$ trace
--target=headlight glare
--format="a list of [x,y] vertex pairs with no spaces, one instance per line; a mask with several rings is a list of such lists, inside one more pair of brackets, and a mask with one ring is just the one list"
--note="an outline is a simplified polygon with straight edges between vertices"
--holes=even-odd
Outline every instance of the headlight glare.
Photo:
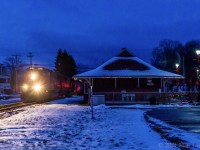
[[42,85],[38,83],[34,85],[33,84],[33,89],[34,91],[38,91],[38,92],[42,90]]
[[29,88],[27,84],[24,84],[22,87],[23,90],[28,90],[28,88]]
[[32,81],[36,80],[37,76],[35,73],[33,73],[30,75],[31,79],[32,80],[34,80]]

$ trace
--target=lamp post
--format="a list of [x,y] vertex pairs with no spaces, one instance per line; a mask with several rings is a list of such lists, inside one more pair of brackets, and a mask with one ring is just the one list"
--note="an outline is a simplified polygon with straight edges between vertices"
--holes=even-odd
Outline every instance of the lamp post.
[[199,70],[199,62],[200,50],[198,50],[200,49],[196,50],[197,58],[197,79],[199,85],[199,80],[198,76]]
[[198,73],[199,75],[199,62],[200,50],[198,49],[196,50],[197,58],[197,74],[198,88],[198,94],[197,101],[200,101],[200,92],[199,94],[200,87]]
[[[175,64],[176,70],[177,75],[179,72],[179,64],[177,63]],[[179,80],[177,78],[176,80],[176,84],[178,87],[179,83]]]

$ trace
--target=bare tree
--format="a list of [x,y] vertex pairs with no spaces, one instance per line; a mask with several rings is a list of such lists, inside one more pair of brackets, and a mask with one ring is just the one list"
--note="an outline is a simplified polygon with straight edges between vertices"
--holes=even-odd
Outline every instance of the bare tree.
[[179,53],[181,50],[182,52],[183,47],[181,43],[177,41],[167,40],[162,40],[159,44],[159,46],[153,49],[152,54],[152,63],[154,66],[167,71],[174,72],[175,72],[175,64],[178,63],[180,64],[181,60]]
[[187,42],[184,47],[184,51],[183,54],[185,58],[185,71],[186,83],[189,84],[195,84],[198,79],[197,78],[197,68],[200,64],[199,59],[196,53],[197,52],[195,51],[200,49],[200,41],[196,40],[192,40],[192,41]]
[[18,73],[20,72],[20,68],[22,65],[22,60],[20,56],[18,55],[13,55],[15,56],[7,57],[4,62],[4,63],[7,68],[8,72],[9,76],[10,74],[10,78],[11,80],[10,81],[12,89],[16,92],[18,91]]
[[166,63],[166,59],[162,50],[162,48],[161,50],[158,46],[157,48],[154,48],[152,52],[151,63],[152,65],[160,69],[163,69],[165,67]]

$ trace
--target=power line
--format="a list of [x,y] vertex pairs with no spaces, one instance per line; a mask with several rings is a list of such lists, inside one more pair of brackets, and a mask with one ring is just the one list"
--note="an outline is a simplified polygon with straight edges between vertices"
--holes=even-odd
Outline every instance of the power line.
[[15,61],[16,65],[17,66],[19,62],[19,59],[18,59],[20,55],[14,54],[16,55],[11,55],[15,57],[15,58],[16,63]]
[[32,68],[32,60],[33,56],[32,52],[29,52],[27,57],[31,58],[30,59],[30,65]]
[[18,90],[18,75],[17,70],[18,72],[19,59],[18,59],[20,55],[14,54],[16,55],[11,55],[15,57],[15,92],[19,91]]

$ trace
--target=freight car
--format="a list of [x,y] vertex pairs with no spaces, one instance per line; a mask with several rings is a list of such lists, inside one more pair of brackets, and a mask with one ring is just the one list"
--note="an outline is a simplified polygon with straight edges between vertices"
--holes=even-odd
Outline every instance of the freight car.
[[73,88],[69,85],[72,85],[66,81],[64,82],[63,80],[62,82],[57,80],[57,77],[56,73],[52,70],[46,68],[40,67],[30,67],[24,71],[22,78],[21,98],[21,99],[26,102],[43,102],[47,101],[61,97],[69,96],[73,94]]

